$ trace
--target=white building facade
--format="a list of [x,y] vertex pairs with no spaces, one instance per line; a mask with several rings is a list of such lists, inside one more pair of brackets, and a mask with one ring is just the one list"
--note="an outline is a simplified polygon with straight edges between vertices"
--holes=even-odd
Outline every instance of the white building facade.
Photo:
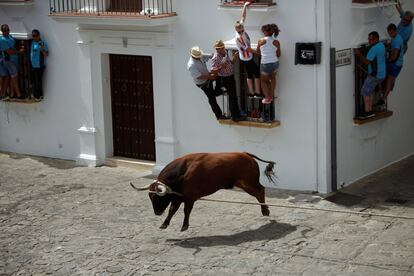
[[[230,41],[235,35],[233,24],[240,16],[241,8],[223,4],[217,0],[172,0],[169,15],[148,18],[144,14],[104,15],[97,16],[93,7],[89,7],[90,14],[60,14],[51,8],[49,1],[0,1],[0,19],[10,25],[12,33],[23,38],[34,28],[39,29],[49,45],[50,51],[44,82],[45,99],[39,103],[0,102],[0,150],[4,151],[75,160],[80,164],[94,166],[105,164],[106,159],[133,148],[144,153],[136,158],[155,160],[154,172],[158,172],[172,160],[184,154],[196,152],[248,151],[264,159],[277,161],[278,188],[328,192],[342,185],[347,185],[414,152],[413,108],[414,94],[409,92],[414,82],[409,78],[414,72],[414,66],[407,62],[390,97],[388,108],[393,111],[392,116],[364,124],[355,123],[355,84],[354,63],[336,68],[331,65],[331,48],[338,50],[350,49],[364,43],[369,32],[376,30],[383,34],[389,22],[399,23],[399,18],[393,6],[379,8],[376,4],[359,6],[343,0],[277,0],[275,5],[252,6],[248,10],[246,29],[254,42],[260,38],[260,25],[275,22],[281,29],[280,40],[282,48],[278,78],[276,109],[277,124],[266,127],[255,125],[220,124],[215,118],[202,91],[195,86],[186,67],[191,46],[198,45],[206,52],[212,52],[215,39]],[[315,65],[295,65],[295,45],[299,42],[322,42],[321,62]],[[122,134],[131,130],[121,122],[136,120],[136,140],[131,142]],[[405,60],[413,60],[414,51],[409,47]],[[149,143],[154,145],[153,153],[146,148],[138,147]],[[129,93],[133,98],[124,99],[116,93]],[[414,2],[407,3],[404,8],[414,11]],[[137,146],[127,149],[122,148],[126,141]],[[264,177],[261,182],[266,186],[273,187]],[[148,1],[144,0],[139,8],[144,10]],[[150,6],[149,14],[161,8]],[[331,104],[331,95],[336,95],[336,103]],[[146,100],[138,102],[131,101],[135,97]],[[233,45],[229,41],[227,46],[231,49]],[[112,1],[103,1],[107,6]]]

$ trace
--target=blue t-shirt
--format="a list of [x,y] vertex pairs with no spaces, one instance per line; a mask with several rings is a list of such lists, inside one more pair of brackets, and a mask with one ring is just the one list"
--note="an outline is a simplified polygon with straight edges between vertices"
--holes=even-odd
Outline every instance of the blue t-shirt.
[[[401,23],[403,22],[400,22],[397,29],[398,29],[398,32],[401,36],[403,40],[405,46],[407,45],[410,38],[412,34],[413,30],[413,25],[411,21],[407,26],[405,26]],[[401,11],[400,16],[402,19],[405,13],[404,11]]]
[[46,66],[46,60],[44,56],[42,54],[40,49],[40,45],[43,45],[43,50],[45,51],[49,51],[48,46],[46,41],[42,40],[41,40],[38,42],[37,42],[33,40],[31,46],[30,56],[31,64],[33,68],[42,68]]
[[14,38],[10,35],[8,37],[2,36],[0,38],[0,46],[2,57],[4,61],[11,61],[17,64],[18,62],[18,55],[16,54],[7,54],[5,51],[9,49],[13,49],[16,50],[15,46],[15,42]]
[[376,69],[376,73],[375,77],[379,79],[381,79],[385,78],[386,74],[386,49],[383,43],[379,42],[377,43],[371,47],[367,55],[367,59],[372,62],[374,62],[374,64],[372,63],[368,65],[368,73],[371,74],[373,73],[373,67],[377,68]]
[[404,52],[404,43],[402,38],[398,33],[391,41],[391,53],[395,50],[393,49],[398,49],[399,51],[399,56],[397,60],[393,62],[395,65],[399,66],[403,66]]

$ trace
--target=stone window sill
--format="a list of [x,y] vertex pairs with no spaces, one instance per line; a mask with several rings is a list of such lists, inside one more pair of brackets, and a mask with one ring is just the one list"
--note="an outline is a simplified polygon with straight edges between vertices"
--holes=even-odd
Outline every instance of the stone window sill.
[[392,111],[382,111],[384,112],[379,112],[375,113],[375,116],[367,119],[364,119],[354,118],[354,123],[357,125],[362,125],[376,121],[390,117],[394,114],[393,113]]
[[223,125],[237,126],[248,127],[260,128],[269,129],[279,127],[281,123],[279,122],[281,121],[262,122],[246,121],[242,121],[236,122],[229,119],[222,119],[224,120],[219,120],[219,123]]

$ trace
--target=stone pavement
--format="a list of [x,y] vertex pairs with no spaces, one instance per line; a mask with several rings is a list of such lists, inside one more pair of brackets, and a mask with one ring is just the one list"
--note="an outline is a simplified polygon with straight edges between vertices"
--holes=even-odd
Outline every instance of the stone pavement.
[[[173,219],[169,228],[165,230],[158,229],[165,216],[157,217],[153,213],[147,193],[137,193],[130,188],[129,181],[134,180],[139,185],[149,184],[148,172],[129,169],[104,167],[96,168],[75,167],[72,162],[0,153],[0,275],[377,275],[414,275],[414,221],[389,218],[371,217],[293,209],[270,208],[271,217],[262,217],[258,206],[234,205],[198,201],[193,210],[188,231],[180,232],[183,216],[181,208]],[[327,200],[297,193],[277,190],[268,191],[267,202],[374,212],[410,216],[414,216],[414,156],[404,161],[363,180]],[[253,198],[241,191],[220,191],[211,198],[249,201],[254,202]]]

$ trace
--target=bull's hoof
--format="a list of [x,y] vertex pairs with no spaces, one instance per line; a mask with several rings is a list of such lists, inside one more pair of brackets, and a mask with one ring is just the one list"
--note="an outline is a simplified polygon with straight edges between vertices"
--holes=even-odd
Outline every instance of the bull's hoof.
[[268,208],[263,208],[262,211],[262,215],[265,216],[269,216],[270,214],[270,212]]
[[168,226],[168,224],[162,224],[160,227],[160,229],[166,229]]
[[183,227],[182,225],[181,232],[188,230],[189,226],[190,225],[184,225]]

